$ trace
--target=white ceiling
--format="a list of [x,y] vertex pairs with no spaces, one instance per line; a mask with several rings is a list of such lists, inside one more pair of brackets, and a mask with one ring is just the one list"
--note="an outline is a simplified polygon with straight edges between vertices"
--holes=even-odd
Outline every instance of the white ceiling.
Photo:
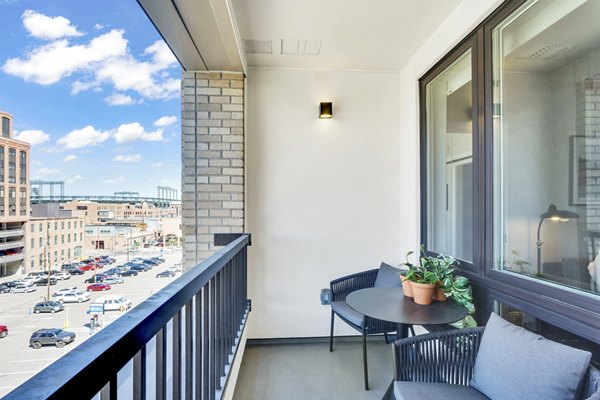
[[[235,15],[241,38],[245,40],[272,40],[273,54],[246,54],[247,65],[253,67],[304,68],[387,71],[400,69],[404,64],[458,5],[462,0],[378,0],[374,1],[354,0],[232,0]],[[281,39],[322,41],[320,55],[281,55]]]

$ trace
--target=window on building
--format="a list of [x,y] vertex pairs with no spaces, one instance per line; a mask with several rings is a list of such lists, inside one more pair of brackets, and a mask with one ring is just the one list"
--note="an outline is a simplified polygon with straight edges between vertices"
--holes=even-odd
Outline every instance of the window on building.
[[54,230],[58,230],[58,222],[55,221],[54,224]]
[[25,151],[20,151],[19,155],[19,170],[20,184],[25,185],[27,182],[27,156]]
[[9,178],[8,182],[12,184],[16,184],[16,150],[13,148],[9,148],[9,153],[8,151],[9,157],[8,167],[9,171]]
[[67,257],[70,261],[71,257],[71,250],[69,249],[67,249]]
[[67,237],[67,243],[70,243],[71,241],[71,234],[68,234]]
[[10,186],[9,191],[9,215],[12,216],[16,216],[16,188]]
[[43,230],[43,223],[39,223],[39,232],[42,232]]
[[4,182],[5,180],[5,166],[4,168],[5,160],[5,150],[3,146],[0,146],[0,182]]
[[54,237],[54,244],[57,245],[58,245],[58,237],[56,234]]
[[11,126],[11,122],[9,118],[5,116],[2,116],[2,136],[8,138],[10,137]]
[[27,205],[27,195],[26,188],[20,188],[20,204],[19,202],[20,215],[26,215],[28,206]]
[[65,242],[65,235],[63,235],[65,234],[61,235],[61,244],[64,244]]
[[[550,0],[527,0],[506,2],[420,79],[421,157],[421,239],[427,252],[449,254],[459,259],[461,272],[469,276],[483,299],[476,300],[478,309],[492,309],[488,300],[493,296],[519,305],[521,318],[539,321],[550,320],[560,328],[585,337],[600,337],[600,329],[595,323],[600,315],[600,160],[600,33],[586,28],[598,24],[594,21],[600,10],[600,0],[565,2]],[[569,309],[582,309],[587,313],[571,313]]]
[[71,221],[68,221],[68,229],[71,229]]
[[35,225],[32,221],[31,223],[31,233],[34,233],[35,231]]
[[44,256],[43,254],[39,254],[39,266],[42,267],[44,266]]
[[30,270],[33,271],[35,267],[35,258],[33,255],[30,260]]
[[54,251],[54,263],[57,263],[58,259],[58,251]]
[[30,241],[31,245],[31,248],[34,249],[35,247],[35,239],[32,238]]
[[43,243],[43,238],[39,238],[39,247],[42,248],[44,244]]
[[83,233],[80,233],[80,241],[83,241]]
[[0,186],[0,215],[5,215],[5,190],[4,186]]
[[61,229],[64,230],[65,228],[65,224],[63,220],[61,223]]

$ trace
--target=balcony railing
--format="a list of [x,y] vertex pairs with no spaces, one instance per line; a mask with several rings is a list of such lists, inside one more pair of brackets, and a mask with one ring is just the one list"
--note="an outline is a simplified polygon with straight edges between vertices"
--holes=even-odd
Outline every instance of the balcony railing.
[[24,242],[22,241],[14,241],[10,242],[0,242],[0,250],[14,249],[17,248],[24,247]]
[[230,366],[250,310],[250,304],[247,298],[247,249],[250,235],[243,235],[121,317],[8,394],[6,400],[62,399],[75,398],[82,399],[96,397],[102,399],[141,399],[148,398],[197,399],[212,400],[220,398],[230,370]]
[[24,230],[22,229],[8,229],[10,230],[0,231],[0,238],[15,237],[24,236],[25,234]]

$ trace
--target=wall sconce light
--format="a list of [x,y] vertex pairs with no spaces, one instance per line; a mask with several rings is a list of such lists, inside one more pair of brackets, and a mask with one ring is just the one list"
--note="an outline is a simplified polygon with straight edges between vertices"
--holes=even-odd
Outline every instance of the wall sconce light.
[[332,102],[321,102],[320,105],[320,109],[319,118],[322,119],[331,119],[333,114],[332,111]]

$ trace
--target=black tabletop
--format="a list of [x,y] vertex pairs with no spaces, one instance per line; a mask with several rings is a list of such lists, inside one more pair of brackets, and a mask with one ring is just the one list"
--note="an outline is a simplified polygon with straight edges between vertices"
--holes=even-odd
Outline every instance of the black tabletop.
[[436,302],[427,306],[415,304],[412,298],[405,297],[401,288],[383,287],[376,287],[359,290],[351,293],[346,297],[347,304],[354,309],[364,315],[374,318],[395,323],[411,325],[438,324],[445,324],[455,322],[462,319],[467,315],[467,311],[464,307],[460,306],[451,300],[444,302]]

